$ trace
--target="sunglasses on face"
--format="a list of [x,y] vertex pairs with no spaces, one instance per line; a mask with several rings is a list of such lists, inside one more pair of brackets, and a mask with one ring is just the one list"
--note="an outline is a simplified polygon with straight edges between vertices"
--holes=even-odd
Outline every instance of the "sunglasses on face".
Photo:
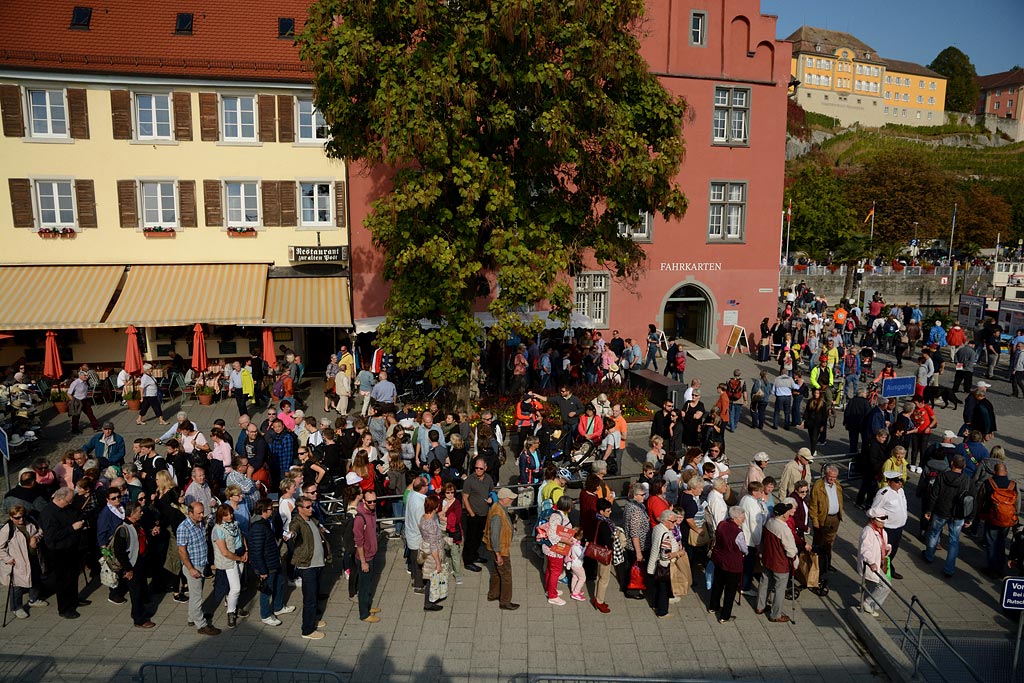
[[477,471],[484,471],[487,469],[484,467],[474,467],[474,470]]
[[25,517],[22,515],[17,515],[15,516],[11,516],[11,519],[14,520],[21,520]]
[[312,507],[312,505],[301,505],[303,506],[299,506],[303,509],[311,509]]

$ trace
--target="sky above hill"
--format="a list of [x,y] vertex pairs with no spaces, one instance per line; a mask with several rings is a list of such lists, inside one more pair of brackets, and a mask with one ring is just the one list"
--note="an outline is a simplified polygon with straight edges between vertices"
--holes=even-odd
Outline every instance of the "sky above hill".
[[1019,35],[1024,25],[1024,0],[979,0],[970,4],[959,0],[859,0],[853,3],[835,3],[818,0],[761,0],[761,12],[778,16],[778,38],[785,38],[802,25],[807,25],[850,33],[874,48],[881,57],[909,61],[927,65],[946,47],[952,45],[967,53],[980,75],[1005,71],[1018,64],[1024,67],[1024,49]]

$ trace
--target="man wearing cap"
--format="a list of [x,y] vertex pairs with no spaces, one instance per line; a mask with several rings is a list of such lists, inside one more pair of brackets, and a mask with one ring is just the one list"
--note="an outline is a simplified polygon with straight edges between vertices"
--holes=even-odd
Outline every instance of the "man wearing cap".
[[859,569],[867,584],[861,611],[876,617],[880,616],[879,609],[891,591],[885,578],[891,548],[889,544],[885,528],[887,514],[879,508],[871,508],[868,512],[869,522],[861,532],[857,558]]
[[500,609],[511,610],[518,609],[519,605],[512,602],[512,574],[510,560],[513,528],[507,509],[516,498],[516,493],[503,486],[497,493],[498,500],[497,504],[492,505],[487,514],[483,541],[488,550],[493,552],[495,564],[494,573],[491,575],[487,597],[489,601],[498,600]]
[[121,435],[115,433],[114,422],[108,421],[103,423],[101,432],[94,434],[84,446],[85,453],[89,455],[95,454],[95,458],[101,465],[105,462],[110,465],[121,465],[124,460],[126,451],[124,439]]
[[798,566],[798,550],[793,531],[789,525],[789,520],[794,516],[795,508],[781,501],[772,508],[773,515],[764,525],[761,548],[761,561],[763,575],[758,588],[756,614],[765,614],[769,592],[769,583],[771,583],[772,605],[769,615],[769,621],[775,623],[790,622],[790,617],[782,614],[785,587],[788,583],[790,571]]
[[826,467],[824,477],[815,482],[812,488],[809,507],[815,547],[820,557],[820,571],[832,571],[832,549],[843,515],[843,500],[842,487],[838,482],[838,468],[832,464]]
[[747,474],[744,483],[744,487],[748,487],[751,482],[762,482],[766,476],[764,469],[770,458],[764,451],[756,453],[753,457],[752,462],[748,467]]
[[810,466],[814,459],[813,455],[809,448],[803,447],[798,450],[795,459],[786,464],[781,475],[779,487],[782,497],[790,496],[795,488],[797,482],[802,480],[808,482],[812,482],[812,474]]
[[897,471],[886,471],[884,475],[887,485],[880,489],[876,495],[870,509],[879,510],[886,516],[884,526],[891,549],[888,555],[892,579],[903,579],[902,575],[898,573],[892,563],[900,545],[902,534],[908,518],[908,507],[904,489],[904,481],[901,473]]
[[80,405],[77,409],[71,406],[68,411],[71,418],[71,433],[76,434],[81,433],[80,422],[80,416],[82,412],[89,418],[91,427],[96,431],[100,431],[100,425],[92,410],[92,402],[89,397],[88,372],[80,371],[77,378],[69,385],[67,392],[69,397],[76,400]]

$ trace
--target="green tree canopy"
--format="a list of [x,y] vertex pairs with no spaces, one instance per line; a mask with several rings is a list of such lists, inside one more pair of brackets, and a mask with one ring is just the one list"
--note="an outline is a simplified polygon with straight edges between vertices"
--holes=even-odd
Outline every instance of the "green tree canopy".
[[979,96],[979,88],[976,81],[977,73],[975,68],[968,56],[956,47],[950,46],[940,52],[928,67],[947,78],[945,101],[945,109],[949,111],[962,112],[972,112],[976,109]]
[[[663,89],[639,53],[637,30],[644,8],[643,0],[568,0],[451,0],[439,2],[401,2],[397,0],[320,0],[311,7],[306,30],[299,39],[302,57],[313,64],[316,103],[331,129],[329,156],[386,164],[394,169],[394,189],[376,200],[366,224],[384,255],[384,277],[391,281],[388,318],[377,332],[383,347],[400,351],[402,366],[425,365],[431,381],[449,383],[464,381],[478,347],[479,330],[471,311],[485,275],[498,279],[489,310],[498,317],[497,335],[526,328],[517,311],[547,300],[563,318],[571,311],[571,286],[565,275],[590,257],[619,277],[636,277],[642,268],[644,251],[620,233],[619,224],[636,222],[641,211],[658,211],[666,218],[681,216],[687,202],[673,180],[683,157],[681,126],[686,104]],[[444,329],[420,330],[421,317],[444,325]]]
[[831,169],[815,165],[809,165],[802,170],[787,190],[785,200],[792,200],[793,209],[790,251],[803,250],[818,258],[823,258],[827,252],[833,251],[849,239],[857,230],[856,219],[848,204],[839,181]]

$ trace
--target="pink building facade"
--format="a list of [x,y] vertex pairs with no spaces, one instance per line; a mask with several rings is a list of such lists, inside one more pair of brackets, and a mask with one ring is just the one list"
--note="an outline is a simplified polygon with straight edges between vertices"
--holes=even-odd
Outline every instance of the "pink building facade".
[[[660,216],[639,216],[636,225],[625,227],[647,252],[646,270],[635,287],[615,281],[609,272],[593,268],[576,275],[576,310],[594,319],[597,330],[620,331],[623,337],[644,337],[650,322],[665,330],[670,339],[680,335],[690,344],[724,351],[734,324],[754,335],[762,318],[775,316],[778,294],[788,86],[792,44],[776,39],[776,17],[760,15],[759,0],[649,0],[641,51],[667,90],[686,99],[689,109],[683,128],[687,154],[676,179],[689,201],[688,211],[681,220],[664,221]],[[381,260],[362,224],[374,197],[385,187],[386,177],[353,166],[350,173],[352,280],[356,324],[385,314],[386,285],[380,280]]]

